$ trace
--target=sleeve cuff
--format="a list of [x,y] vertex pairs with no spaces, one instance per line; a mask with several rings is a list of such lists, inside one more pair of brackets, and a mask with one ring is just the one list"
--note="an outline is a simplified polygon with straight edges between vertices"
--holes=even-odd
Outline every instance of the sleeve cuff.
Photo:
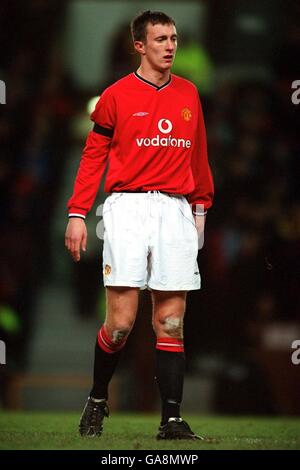
[[85,216],[77,214],[69,214],[68,217],[69,219],[74,218],[79,218],[83,220],[85,220]]
[[207,214],[207,210],[206,212],[201,212],[193,211],[193,215],[200,216],[204,216]]
[[205,216],[207,214],[207,210],[205,208],[203,204],[195,203],[193,204],[192,205],[192,211],[193,215],[200,216]]
[[86,215],[82,213],[75,211],[71,211],[73,212],[69,212],[68,217],[69,218],[80,218],[84,220],[86,217]]

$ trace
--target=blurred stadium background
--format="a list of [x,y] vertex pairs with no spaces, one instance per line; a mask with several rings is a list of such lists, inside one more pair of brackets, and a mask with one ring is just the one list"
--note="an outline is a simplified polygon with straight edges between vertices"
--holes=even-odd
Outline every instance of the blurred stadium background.
[[[1,408],[20,410],[81,410],[89,389],[95,335],[104,315],[104,292],[102,287],[101,260],[102,242],[96,238],[95,228],[100,219],[95,210],[105,197],[102,189],[87,223],[89,231],[88,251],[78,266],[73,263],[64,249],[64,233],[66,225],[66,202],[69,197],[87,132],[90,128],[88,109],[91,99],[100,94],[107,85],[135,69],[137,62],[130,43],[129,22],[139,10],[160,9],[175,18],[179,35],[179,48],[173,71],[194,81],[199,88],[207,124],[209,154],[216,185],[215,205],[208,215],[204,249],[199,254],[204,289],[189,295],[185,332],[187,363],[184,410],[189,413],[300,415],[300,365],[291,364],[292,342],[300,337],[300,288],[299,112],[300,107],[291,102],[291,83],[300,78],[299,61],[300,41],[299,2],[288,0],[116,1],[87,0],[17,1],[2,0],[0,10],[0,79],[6,83],[6,105],[0,105],[1,160],[0,165],[1,198],[0,337],[7,346],[7,364],[0,366]],[[149,295],[143,292],[137,321],[111,387],[111,407],[121,411],[157,411],[159,407],[154,374],[154,337],[151,328]]]

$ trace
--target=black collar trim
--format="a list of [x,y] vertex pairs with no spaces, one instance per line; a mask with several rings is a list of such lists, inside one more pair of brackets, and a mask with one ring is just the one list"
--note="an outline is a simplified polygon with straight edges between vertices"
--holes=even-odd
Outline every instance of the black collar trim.
[[171,74],[170,77],[166,83],[160,86],[158,86],[147,80],[142,77],[136,72],[134,72],[134,74],[136,77],[138,79],[149,85],[154,88],[158,91],[159,91],[169,85],[171,81]]

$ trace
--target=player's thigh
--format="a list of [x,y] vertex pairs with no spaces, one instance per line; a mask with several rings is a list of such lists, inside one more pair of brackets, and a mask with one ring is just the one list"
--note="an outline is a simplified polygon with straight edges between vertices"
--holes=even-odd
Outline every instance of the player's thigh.
[[186,301],[187,291],[165,291],[153,290],[151,291],[153,310],[152,321],[155,332],[159,335],[182,337],[183,331],[183,323],[186,305]]
[[103,278],[105,286],[144,287],[147,279],[147,256],[148,252],[146,244],[146,238],[143,221],[144,213],[142,200],[138,200],[137,195],[122,193],[113,193],[106,201],[103,209],[104,233],[103,262]]
[[110,286],[106,288],[106,315],[105,324],[108,331],[119,329],[120,330],[131,330],[135,320],[138,308],[139,292],[139,288]]

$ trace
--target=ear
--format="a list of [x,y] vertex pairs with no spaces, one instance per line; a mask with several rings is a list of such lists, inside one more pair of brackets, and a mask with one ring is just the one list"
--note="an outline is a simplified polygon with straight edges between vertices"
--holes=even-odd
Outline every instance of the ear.
[[134,47],[137,52],[142,55],[145,55],[146,51],[145,53],[145,46],[143,42],[141,41],[134,41]]

